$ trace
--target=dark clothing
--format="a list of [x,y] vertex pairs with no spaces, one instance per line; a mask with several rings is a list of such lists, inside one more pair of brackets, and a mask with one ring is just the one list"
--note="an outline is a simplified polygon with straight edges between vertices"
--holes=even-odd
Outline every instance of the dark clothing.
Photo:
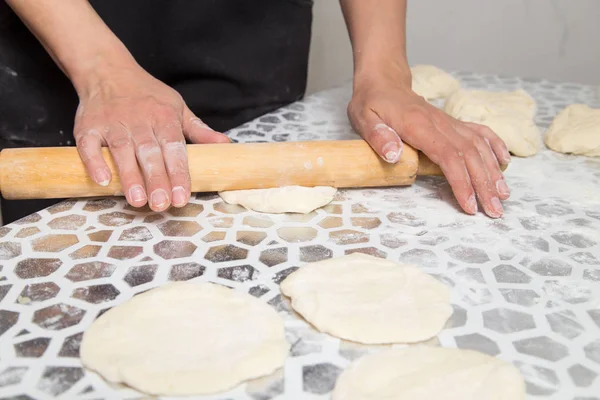
[[[91,4],[111,29],[124,43],[140,65],[151,74],[179,92],[191,110],[216,130],[225,131],[265,113],[301,98],[305,91],[313,0],[90,0]],[[78,99],[70,83],[37,40],[4,2],[0,2],[0,148],[74,145],[72,130]],[[2,206],[5,223],[35,212],[48,204],[26,208],[25,202],[2,200]]]

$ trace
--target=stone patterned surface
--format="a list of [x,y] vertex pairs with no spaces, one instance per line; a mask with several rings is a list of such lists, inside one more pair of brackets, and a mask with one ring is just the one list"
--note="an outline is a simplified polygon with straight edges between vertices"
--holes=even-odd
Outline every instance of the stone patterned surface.
[[[129,389],[107,385],[97,376],[83,370],[77,355],[83,331],[103,312],[136,294],[173,280],[207,280],[251,293],[277,309],[286,320],[287,337],[292,345],[291,356],[282,371],[209,399],[327,399],[339,373],[354,359],[387,346],[367,346],[341,341],[317,332],[299,318],[278,291],[278,283],[304,263],[359,252],[416,264],[451,287],[454,312],[444,332],[427,344],[475,349],[515,363],[525,376],[530,399],[600,399],[600,160],[561,155],[545,150],[531,159],[515,159],[506,175],[513,192],[502,220],[491,220],[482,215],[470,217],[458,212],[447,183],[439,179],[421,178],[413,187],[340,191],[333,203],[308,215],[262,215],[224,204],[215,194],[198,195],[188,207],[159,214],[131,208],[119,199],[67,201],[0,229],[0,397],[15,399],[113,399],[142,397]],[[345,105],[349,97],[349,86],[311,96],[230,132],[238,141],[269,141],[355,138],[345,118]],[[547,127],[555,113],[571,102],[594,104],[594,87],[491,76],[457,74],[465,86],[501,89],[525,88],[538,100],[538,124]]]

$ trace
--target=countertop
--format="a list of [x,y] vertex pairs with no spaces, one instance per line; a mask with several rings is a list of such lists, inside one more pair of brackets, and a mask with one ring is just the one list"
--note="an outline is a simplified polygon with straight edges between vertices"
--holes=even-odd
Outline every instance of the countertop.
[[[505,175],[512,190],[503,219],[493,220],[481,214],[471,217],[460,212],[444,179],[422,177],[411,187],[339,191],[333,203],[308,215],[266,215],[225,204],[214,194],[198,194],[187,207],[158,214],[129,207],[121,198],[69,200],[0,229],[0,397],[19,399],[119,399],[144,397],[130,389],[109,386],[99,377],[82,369],[77,353],[82,333],[100,313],[138,293],[171,281],[192,279],[212,281],[245,291],[275,307],[284,318],[292,351],[283,371],[208,399],[327,399],[339,373],[354,359],[385,346],[365,346],[342,341],[317,332],[295,314],[278,290],[278,283],[302,264],[357,251],[407,263],[414,263],[451,287],[454,312],[444,331],[428,344],[475,349],[514,363],[526,378],[528,398],[590,400],[600,398],[600,159],[563,155],[544,149],[533,158],[515,158]],[[321,92],[232,130],[229,136],[242,142],[356,138],[346,119],[345,108],[350,95],[350,85]],[[456,73],[465,87],[495,90],[526,89],[538,102],[537,124],[544,129],[561,108],[576,101],[599,107],[594,86],[465,73]]]

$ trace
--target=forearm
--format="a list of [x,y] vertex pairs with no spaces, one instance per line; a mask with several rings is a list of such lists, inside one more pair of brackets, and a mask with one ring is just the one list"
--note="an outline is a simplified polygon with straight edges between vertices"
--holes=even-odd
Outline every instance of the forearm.
[[135,68],[137,64],[122,42],[114,35],[86,0],[7,0],[8,4],[18,15],[42,44],[57,64],[69,78],[79,93],[87,91],[103,78],[110,68]]
[[393,76],[398,81],[410,86],[411,76],[406,54],[406,8],[407,0],[340,0],[353,48],[354,62],[354,72],[355,82],[374,79],[378,76]]

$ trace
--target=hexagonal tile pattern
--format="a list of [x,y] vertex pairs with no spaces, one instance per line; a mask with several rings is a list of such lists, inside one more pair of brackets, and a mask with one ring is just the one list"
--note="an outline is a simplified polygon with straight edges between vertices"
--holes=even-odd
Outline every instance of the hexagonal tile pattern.
[[19,262],[16,266],[14,271],[17,276],[23,279],[35,278],[48,276],[57,270],[62,265],[62,261],[60,259],[48,258],[30,258]]
[[258,278],[259,273],[256,269],[249,265],[242,265],[238,266],[218,268],[217,277],[230,280],[237,282],[245,282],[250,280],[254,280]]
[[[45,252],[59,252],[72,246],[78,243],[79,241],[76,235],[72,234],[49,234],[33,240],[32,243],[32,248],[34,251]],[[0,252],[0,258],[1,256],[1,250]]]
[[272,249],[267,249],[262,251],[260,256],[259,261],[269,267],[272,267],[282,263],[286,262],[288,258],[288,248],[274,248]]
[[85,310],[66,304],[62,303],[40,309],[34,312],[33,317],[33,323],[47,330],[61,330],[79,323],[85,314]]
[[552,339],[545,336],[542,336],[519,340],[513,343],[518,352],[550,361],[559,361],[568,355],[568,348],[564,345]]
[[194,262],[185,263],[173,265],[170,272],[169,276],[169,280],[174,281],[184,281],[202,276],[206,269],[206,267]]
[[104,302],[113,300],[121,293],[113,285],[109,284],[103,284],[99,285],[94,285],[86,287],[78,288],[73,291],[72,297],[78,299],[94,304],[98,304]]
[[79,228],[85,224],[86,220],[85,216],[74,214],[65,216],[57,217],[51,220],[48,224],[49,227],[58,230],[75,230]]
[[248,250],[238,247],[234,245],[221,245],[210,248],[205,256],[206,259],[212,262],[217,263],[230,261],[241,260],[246,258],[248,254]]
[[524,330],[533,329],[536,327],[535,322],[532,316],[523,312],[506,309],[495,309],[482,312],[484,326],[496,332],[507,333],[519,332]]
[[[82,368],[77,358],[83,334],[95,318],[127,299],[170,281],[217,282],[234,290],[246,292],[273,308],[283,319],[290,352],[285,369],[213,397],[220,400],[248,400],[330,398],[337,376],[352,360],[392,346],[370,346],[338,340],[316,330],[291,308],[290,300],[281,294],[278,284],[307,263],[358,252],[417,266],[450,288],[453,312],[439,336],[418,345],[454,347],[477,350],[516,364],[525,379],[528,397],[552,400],[599,400],[600,366],[600,213],[595,188],[600,187],[600,159],[555,153],[543,147],[535,157],[513,159],[513,165],[505,173],[512,195],[504,204],[505,216],[492,221],[481,212],[472,217],[461,212],[445,179],[420,176],[411,187],[340,189],[331,203],[308,214],[262,214],[224,203],[216,193],[194,193],[188,206],[154,214],[148,207],[134,208],[118,197],[64,201],[0,229],[0,344],[1,350],[0,391],[11,399],[65,398],[77,400],[132,397],[131,390],[110,385]],[[228,131],[227,135],[238,142],[265,142],[357,139],[344,112],[352,93],[349,85],[311,96]],[[494,90],[524,89],[537,100],[536,122],[544,133],[556,113],[570,103],[585,103],[600,109],[597,87],[532,79],[456,73],[464,87]]]
[[161,231],[164,236],[185,237],[190,237],[201,231],[202,227],[197,222],[193,221],[187,221],[174,220],[168,221],[158,225],[159,230]]
[[130,267],[127,273],[124,278],[125,282],[127,282],[132,287],[147,283],[152,281],[158,268],[158,265],[140,265],[136,266]]
[[72,267],[65,277],[74,282],[103,278],[110,277],[116,268],[115,265],[97,261],[79,264]]
[[197,247],[196,245],[188,241],[182,241],[164,240],[153,246],[155,254],[165,259],[184,258],[192,255],[196,251]]
[[34,303],[40,302],[51,299],[57,296],[60,291],[60,287],[56,283],[52,282],[45,282],[41,283],[36,283],[25,286],[16,301],[20,304],[28,305]]
[[457,336],[455,339],[458,347],[466,349],[474,350],[494,356],[498,355],[500,352],[500,350],[495,342],[487,337],[477,333],[472,334]]

